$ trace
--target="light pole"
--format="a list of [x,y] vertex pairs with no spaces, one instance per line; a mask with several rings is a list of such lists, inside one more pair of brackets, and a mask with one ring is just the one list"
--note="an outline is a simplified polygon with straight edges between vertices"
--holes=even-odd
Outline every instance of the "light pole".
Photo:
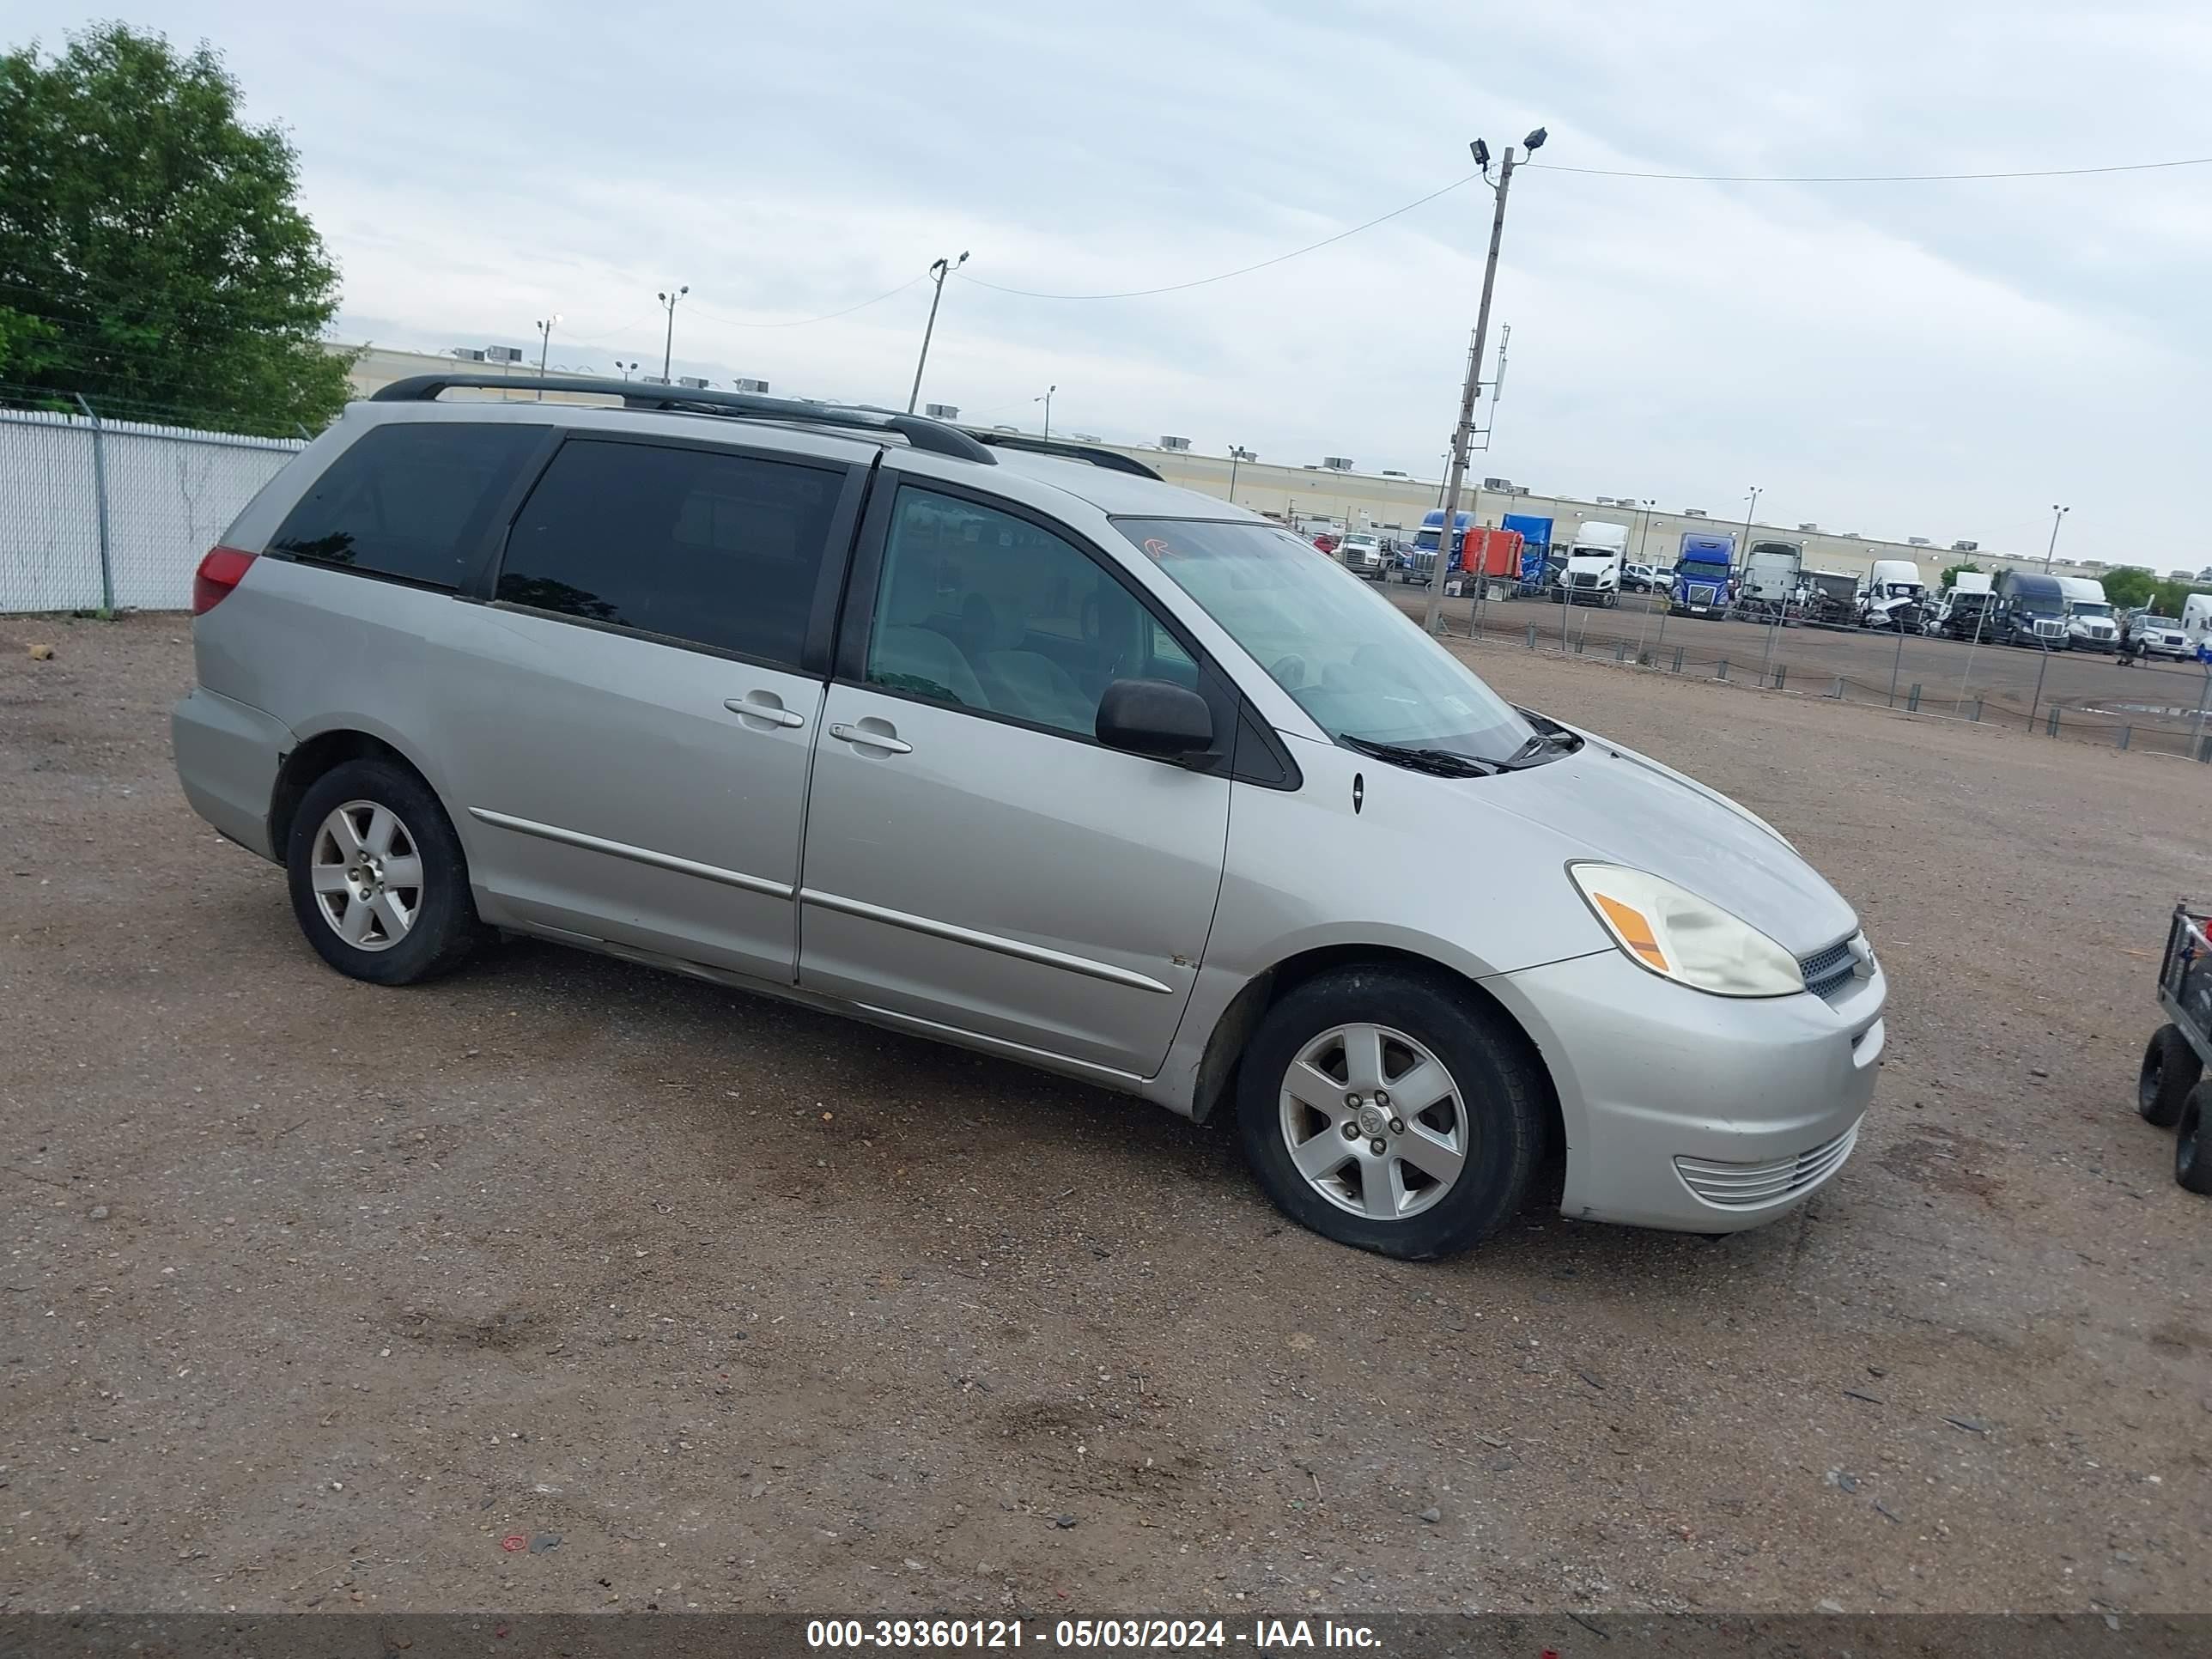
[[640,366],[635,360],[626,363],[618,359],[615,362],[614,367],[622,371],[622,377],[627,382],[631,375]]
[[1231,462],[1231,474],[1229,484],[1229,500],[1233,506],[1238,465],[1241,461],[1257,459],[1255,453],[1232,443],[1230,452]]
[[2070,512],[2070,507],[2054,504],[2052,509],[2054,515],[2053,525],[2044,568],[2045,574],[2050,571],[2055,554],[2055,545],[2060,526],[2065,514]]
[[907,412],[913,413],[917,402],[930,343],[945,279],[951,271],[963,266],[970,255],[964,250],[956,260],[949,262],[941,257],[928,268],[934,283],[934,289]]
[[[1493,188],[1494,210],[1474,340],[1457,421],[1453,434],[1450,461],[1444,493],[1448,503],[1440,529],[1437,558],[1432,573],[1424,627],[1433,635],[1440,628],[1442,600],[1455,508],[1465,475],[1475,404],[1480,390],[1480,365],[1488,324],[1510,184],[1517,161],[1512,146],[1504,150],[1499,180]],[[1479,138],[1469,146],[1479,172],[1487,180],[1489,153],[1486,141]],[[1531,155],[1544,143],[1547,132],[1540,126],[1527,134],[1522,143]]]
[[1056,390],[1056,383],[1048,386],[1048,392],[1040,398],[1032,398],[1032,404],[1042,403],[1044,406],[1043,428],[1042,435],[1046,440],[1049,440],[1051,399]]
[[663,382],[670,380],[672,356],[672,331],[673,318],[678,301],[689,292],[687,284],[668,292],[657,293],[657,297],[668,313],[665,341]]
[[[541,336],[540,378],[544,377],[546,372],[550,330],[562,319],[561,313],[555,313],[549,319],[537,320],[536,326]],[[544,392],[542,387],[537,392],[537,400],[543,401]]]
[[1748,492],[1748,502],[1743,528],[1742,547],[1740,550],[1743,559],[1747,562],[1751,527],[1758,498],[1764,492],[1760,487],[1752,487]]

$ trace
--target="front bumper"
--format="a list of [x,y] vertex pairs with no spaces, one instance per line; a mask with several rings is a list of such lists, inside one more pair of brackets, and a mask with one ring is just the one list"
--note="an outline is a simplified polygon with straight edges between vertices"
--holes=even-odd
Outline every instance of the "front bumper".
[[1561,1212],[1571,1217],[1704,1233],[1735,1231],[1761,1224],[1798,1206],[1843,1164],[1873,1095],[1884,1038],[1885,979],[1878,967],[1826,997],[1730,1000],[1690,990],[1645,971],[1614,950],[1486,981],[1539,1044],[1559,1096],[1569,1146]]

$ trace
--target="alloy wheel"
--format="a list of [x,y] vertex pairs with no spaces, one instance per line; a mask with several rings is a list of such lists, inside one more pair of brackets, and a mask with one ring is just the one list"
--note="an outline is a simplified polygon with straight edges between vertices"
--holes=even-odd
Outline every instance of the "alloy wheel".
[[1425,1046],[1402,1031],[1377,1024],[1358,1022],[1329,1028],[1307,1042],[1286,1070],[1280,1090],[1279,1127],[1294,1166],[1315,1190],[1340,1209],[1374,1220],[1403,1220],[1427,1210],[1445,1197],[1462,1173],[1470,1149],[1469,1119],[1456,1084],[1441,1060]]
[[317,831],[311,858],[311,884],[317,910],[341,939],[355,948],[372,951],[387,951],[405,938],[420,914],[423,894],[423,862],[416,841],[398,816],[386,805],[365,799],[349,801],[330,811]]

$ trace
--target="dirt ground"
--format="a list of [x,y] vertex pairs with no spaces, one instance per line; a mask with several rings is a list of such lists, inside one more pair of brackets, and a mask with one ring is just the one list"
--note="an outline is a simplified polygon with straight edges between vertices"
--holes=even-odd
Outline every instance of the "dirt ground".
[[1795,1219],[1716,1243],[1529,1217],[1479,1254],[1427,1267],[1363,1257],[1284,1224],[1243,1174],[1225,1132],[1006,1065],[552,946],[512,945],[433,988],[385,992],[331,975],[296,936],[276,871],[221,842],[186,810],[170,771],[165,711],[191,678],[185,623],[150,617],[113,624],[0,622],[0,1074],[7,1259],[0,1272],[0,1609],[740,1609],[816,1613],[1420,1609],[2203,1609],[2212,1605],[2211,1208],[2171,1182],[2172,1141],[2131,1109],[2166,910],[2179,894],[2212,897],[2203,830],[2212,768],[1484,647],[1477,659],[1506,694],[1654,751],[1770,817],[1860,906],[1894,982],[1887,1071],[1854,1159]]

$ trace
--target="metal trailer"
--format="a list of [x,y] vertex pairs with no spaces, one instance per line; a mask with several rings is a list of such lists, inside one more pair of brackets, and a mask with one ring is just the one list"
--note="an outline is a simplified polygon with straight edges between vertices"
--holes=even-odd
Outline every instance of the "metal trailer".
[[2203,1079],[2206,1066],[2212,1063],[2212,939],[2206,931],[2210,918],[2192,914],[2185,902],[2175,905],[2159,969],[2158,1000],[2171,1022],[2152,1034],[2139,1073],[2136,1104],[2139,1114],[2155,1127],[2178,1127],[2174,1177],[2179,1185],[2201,1194],[2212,1194],[2212,1087]]

